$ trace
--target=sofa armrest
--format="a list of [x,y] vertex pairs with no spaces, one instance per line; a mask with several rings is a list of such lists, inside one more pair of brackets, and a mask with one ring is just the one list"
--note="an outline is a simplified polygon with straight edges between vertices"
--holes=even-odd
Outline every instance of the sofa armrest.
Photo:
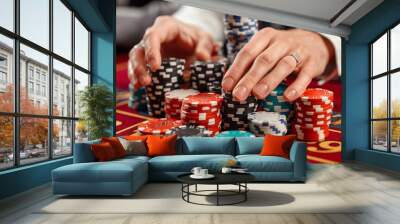
[[306,153],[307,147],[305,143],[297,141],[294,141],[291,147],[290,154],[290,159],[293,163],[294,169],[294,180],[297,181],[304,181],[306,180],[306,176],[307,162]]
[[95,162],[96,160],[91,150],[91,146],[92,144],[96,144],[100,142],[99,140],[94,140],[96,141],[93,141],[77,143],[74,144],[73,163],[78,163]]

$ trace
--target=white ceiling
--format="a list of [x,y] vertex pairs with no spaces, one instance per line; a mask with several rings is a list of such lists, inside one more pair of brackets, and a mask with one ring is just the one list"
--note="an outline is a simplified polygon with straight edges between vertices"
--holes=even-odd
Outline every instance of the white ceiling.
[[[283,11],[288,13],[320,19],[329,20],[352,0],[249,0],[245,3],[258,7],[267,8],[279,11]],[[245,2],[242,0],[225,0],[228,2],[234,2],[238,3]]]
[[311,30],[340,36],[347,37],[351,31],[351,25],[353,24],[374,8],[380,4],[384,0],[168,0],[181,4],[207,9],[220,12],[245,16],[267,21],[274,23]]

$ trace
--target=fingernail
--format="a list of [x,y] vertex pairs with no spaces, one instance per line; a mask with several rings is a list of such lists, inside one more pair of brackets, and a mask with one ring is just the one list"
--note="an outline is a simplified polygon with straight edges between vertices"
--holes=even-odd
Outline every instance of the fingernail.
[[243,86],[239,86],[234,89],[233,94],[235,97],[236,98],[241,101],[246,99],[248,95],[247,90],[247,88]]
[[294,89],[293,89],[289,91],[288,90],[287,97],[289,100],[293,100],[297,95],[297,91]]
[[263,84],[257,84],[254,88],[254,93],[255,93],[259,96],[264,96],[268,94],[269,87],[267,86],[269,85]]
[[224,79],[223,80],[222,85],[224,88],[225,89],[230,90],[234,84],[234,80],[232,78],[228,77]]

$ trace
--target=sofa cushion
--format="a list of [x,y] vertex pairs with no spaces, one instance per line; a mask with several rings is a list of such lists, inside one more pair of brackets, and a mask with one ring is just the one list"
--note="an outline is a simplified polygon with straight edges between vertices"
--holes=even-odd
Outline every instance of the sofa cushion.
[[94,162],[97,160],[96,159],[92,151],[91,150],[91,145],[94,144],[98,144],[102,141],[98,140],[94,140],[92,141],[91,141],[75,143],[74,151],[73,156],[73,162],[76,163]]
[[267,134],[264,138],[264,142],[263,147],[260,153],[260,155],[265,156],[278,156],[283,157],[289,159],[289,155],[291,146],[295,140],[297,136],[295,135],[275,136],[276,135]]
[[116,154],[116,152],[111,144],[107,142],[103,142],[98,144],[93,144],[91,145],[91,149],[96,159],[96,161],[102,162],[106,161],[110,161],[119,158]]
[[153,157],[157,156],[170,155],[175,155],[176,153],[176,145],[177,135],[163,136],[151,135],[149,136],[148,136],[146,141],[148,150],[148,156]]
[[207,154],[216,154],[235,155],[235,139],[228,137],[224,138],[206,137],[183,137],[179,145],[178,150],[178,154],[192,155]]
[[144,160],[136,159],[122,159],[120,160],[104,162],[79,163],[67,165],[53,170],[53,181],[64,182],[128,182],[132,181],[132,177],[135,172],[147,172],[147,164]]
[[293,162],[288,159],[282,157],[272,156],[249,155],[239,155],[235,157],[238,161],[239,165],[243,168],[247,168],[249,172],[292,172],[293,170]]
[[100,140],[103,142],[107,142],[111,145],[114,150],[115,154],[117,158],[121,158],[126,156],[126,152],[118,137],[104,137]]
[[149,160],[149,170],[153,172],[158,171],[169,172],[173,171],[174,172],[191,172],[192,167],[202,167],[214,172],[219,171],[227,162],[229,160],[236,159],[230,155],[223,155],[209,154],[207,155],[184,155],[164,156],[154,157]]
[[237,137],[236,140],[236,155],[253,154],[259,154],[263,146],[264,138],[265,137],[255,137],[257,138],[251,137]]
[[127,156],[132,155],[139,155],[143,156],[147,155],[147,149],[145,141],[137,140],[126,140],[125,138],[119,137],[119,139],[125,150]]

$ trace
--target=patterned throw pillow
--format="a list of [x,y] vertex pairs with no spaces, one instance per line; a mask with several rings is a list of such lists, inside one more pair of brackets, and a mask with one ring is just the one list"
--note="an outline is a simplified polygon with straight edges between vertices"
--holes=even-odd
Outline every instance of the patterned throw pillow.
[[121,136],[119,139],[122,145],[126,152],[127,157],[128,156],[130,155],[145,156],[147,155],[147,149],[145,144],[146,143],[140,140],[126,140],[125,138],[121,138]]

